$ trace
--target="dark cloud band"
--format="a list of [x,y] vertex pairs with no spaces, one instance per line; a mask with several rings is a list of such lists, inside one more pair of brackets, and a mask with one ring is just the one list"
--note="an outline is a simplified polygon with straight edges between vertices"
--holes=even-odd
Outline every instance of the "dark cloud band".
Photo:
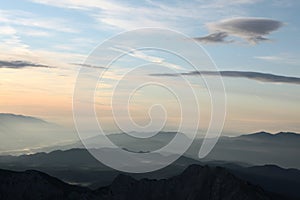
[[213,33],[209,35],[202,37],[194,38],[195,40],[206,43],[227,43],[232,41],[226,41],[227,36],[228,38],[228,33],[224,32],[215,32],[217,33]]
[[300,78],[296,77],[285,76],[277,75],[266,73],[255,72],[243,71],[192,71],[190,72],[174,74],[169,73],[161,74],[149,74],[152,76],[168,76],[172,77],[181,76],[194,76],[198,75],[215,76],[219,76],[237,78],[245,78],[263,82],[279,83],[300,84]]
[[106,69],[106,67],[93,65],[88,64],[74,63],[70,63],[73,65],[83,67],[93,68],[100,69]]
[[45,65],[34,63],[26,61],[19,61],[21,60],[13,61],[6,61],[0,60],[0,68],[4,68],[19,69],[30,67],[34,67],[47,68],[53,68],[53,67]]

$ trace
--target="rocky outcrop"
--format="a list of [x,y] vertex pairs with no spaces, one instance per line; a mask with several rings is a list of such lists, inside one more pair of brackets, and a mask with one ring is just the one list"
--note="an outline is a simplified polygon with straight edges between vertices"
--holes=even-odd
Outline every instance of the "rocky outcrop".
[[226,170],[224,168],[195,165],[191,165],[180,175],[167,179],[156,180],[144,179],[138,180],[126,175],[119,175],[110,186],[100,188],[94,191],[86,188],[70,185],[48,175],[37,171],[14,172],[5,170],[0,170],[0,199],[11,200],[42,200],[47,199],[51,200],[66,199],[81,199],[92,200],[96,199],[107,200],[155,200],[159,199],[168,200],[180,200],[184,199],[193,200],[199,199],[208,200],[263,200],[271,199],[269,195],[259,187],[252,185],[247,182],[237,178]]
[[86,188],[70,185],[59,180],[44,173],[37,171],[30,170],[23,172],[16,172],[5,170],[0,170],[0,199],[7,200],[55,200],[72,199],[76,200],[83,199],[93,199],[94,196],[90,190]]
[[171,200],[180,200],[184,199],[193,200],[199,199],[210,200],[253,200],[258,200],[271,199],[270,196],[259,187],[252,185],[245,181],[238,179],[223,168],[217,167],[213,167],[194,165],[190,165],[181,175],[170,178],[171,179],[155,180],[143,179],[138,181],[129,176],[119,175],[110,186],[97,190],[98,194],[102,199],[125,200],[135,200],[139,199],[150,200],[158,199]]

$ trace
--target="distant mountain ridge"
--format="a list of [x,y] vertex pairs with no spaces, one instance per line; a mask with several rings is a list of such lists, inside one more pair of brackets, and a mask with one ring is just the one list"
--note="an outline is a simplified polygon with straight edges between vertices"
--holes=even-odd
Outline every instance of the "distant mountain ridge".
[[[252,165],[260,165],[271,164],[278,165],[285,168],[296,168],[300,169],[300,160],[295,158],[300,158],[300,134],[291,132],[281,132],[274,134],[262,131],[261,132],[233,137],[223,137],[219,138],[218,142],[206,158],[210,160],[221,160],[233,162],[239,162],[248,163]],[[191,147],[186,153],[186,155],[193,158],[197,159],[197,154],[194,153],[198,151],[203,141],[202,138],[194,141],[193,145]]]
[[69,140],[71,136],[74,137],[74,132],[69,131],[55,123],[49,122],[37,117],[28,116],[9,113],[0,113],[0,154],[11,153],[11,154],[26,153],[31,152],[31,149],[37,149],[43,147],[47,145],[52,145],[65,140]]
[[22,122],[28,122],[35,123],[33,122],[45,123],[49,123],[44,120],[40,118],[29,116],[19,114],[7,113],[0,113],[0,122],[4,120],[18,120],[14,123],[17,123],[21,121]]
[[[22,154],[42,152],[48,152],[59,149],[63,150],[75,148],[85,148],[81,141],[73,142],[67,142],[70,138],[71,134],[75,141],[75,133],[61,128],[40,118],[10,113],[0,113],[0,137],[2,142],[0,146],[0,154],[12,154],[16,155]],[[126,150],[133,152],[149,152],[161,148],[170,142],[174,137],[178,133],[182,140],[189,140],[188,136],[183,133],[170,132],[166,131],[164,132],[160,132],[154,136],[149,138],[135,138],[123,133],[108,134],[107,137],[118,146]],[[258,140],[265,139],[263,142],[287,143],[288,141],[294,143],[290,146],[295,146],[297,142],[300,142],[299,136],[300,134],[291,132],[281,132],[274,134],[263,131],[255,133],[233,137],[223,136],[219,138],[219,144],[222,144],[223,140],[229,141],[230,140],[235,141],[238,139],[245,140]],[[95,136],[97,137],[85,139],[86,144],[91,148],[105,147],[102,136]],[[281,163],[271,163],[276,164],[286,167],[296,167],[300,168],[300,164],[284,165]],[[202,138],[196,138],[195,146],[200,146],[203,140]],[[193,159],[197,156],[196,150],[193,150]],[[266,164],[268,163],[255,162],[252,164]],[[212,159],[220,160],[220,156],[214,157]],[[53,144],[57,143],[57,145],[48,145],[52,143]],[[231,160],[235,162],[240,160]],[[266,141],[269,137],[270,141]]]
[[261,132],[258,132],[250,134],[245,134],[237,137],[277,137],[281,136],[286,137],[299,137],[300,139],[300,135],[299,133],[291,132],[282,132],[274,133],[274,134],[267,132],[263,131],[259,131]]
[[[21,171],[28,169],[33,169],[45,172],[60,179],[70,183],[74,183],[89,187],[94,189],[111,183],[111,182],[120,172],[114,170],[104,165],[98,161],[85,149],[72,149],[64,151],[59,150],[48,153],[41,153],[30,155],[24,155],[16,157],[12,156],[0,156],[0,168]],[[181,173],[187,166],[195,164],[201,165],[218,166],[224,167],[230,172],[240,178],[248,181],[255,185],[259,185],[267,191],[276,192],[285,195],[295,196],[300,199],[298,188],[300,188],[300,170],[294,169],[285,169],[274,165],[248,166],[244,164],[240,165],[237,163],[222,161],[200,161],[188,157],[182,156],[168,167],[154,172],[142,174],[128,174],[131,176],[138,179],[144,178],[159,179],[163,178],[165,179]]]
[[[218,142],[205,159],[208,160],[223,160],[237,163],[238,162],[247,163],[253,165],[275,164],[287,168],[296,168],[300,169],[300,159],[294,159],[300,157],[300,134],[289,132],[280,132],[276,134],[272,134],[267,132],[261,131],[261,132],[233,137],[221,136]],[[116,146],[118,146],[124,150],[131,152],[150,152],[161,148],[168,144],[174,137],[178,133],[174,132],[162,132],[150,138],[142,138],[142,139],[129,136],[124,133],[106,135]],[[34,150],[33,152],[44,151],[48,152],[59,149],[64,150],[75,148],[85,148],[81,141],[70,143],[70,144],[59,146],[53,146]],[[184,155],[198,160],[198,152],[203,142],[203,138],[195,138],[191,146]],[[97,137],[85,139],[85,143],[91,148],[101,148],[105,147],[105,142],[103,142],[103,136],[95,136]],[[190,140],[184,133],[179,133],[182,140]]]

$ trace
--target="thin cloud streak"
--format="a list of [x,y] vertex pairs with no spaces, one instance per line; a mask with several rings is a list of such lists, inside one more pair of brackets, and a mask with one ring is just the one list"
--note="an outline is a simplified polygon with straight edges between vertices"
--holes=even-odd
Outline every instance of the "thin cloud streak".
[[[40,35],[41,31],[37,29],[45,29],[49,31],[72,33],[76,33],[79,31],[70,25],[71,22],[67,21],[66,19],[58,18],[47,18],[32,13],[19,10],[4,10],[0,9],[0,23],[12,25],[10,26],[19,26],[18,30],[19,29],[22,30],[22,27],[33,28],[40,32]],[[24,31],[19,31],[21,35],[25,31],[23,30]]]
[[106,67],[94,65],[87,64],[75,63],[69,63],[76,66],[85,67],[91,68],[102,69],[108,69]]
[[280,64],[296,65],[297,67],[300,63],[299,56],[289,53],[287,54],[274,55],[262,56],[255,56],[254,58],[261,60],[270,62]]
[[[154,1],[150,0],[142,1],[138,4],[135,4],[129,1],[125,2],[116,1],[94,0],[70,0],[66,1],[58,0],[30,0],[31,2],[41,4],[69,9],[75,9],[89,14],[88,15],[96,20],[107,28],[117,28],[123,30],[129,30],[144,27],[161,27],[176,28],[176,30],[186,30],[186,20],[207,21],[214,20],[228,16],[245,14],[241,9],[240,5],[253,4],[260,2],[262,0],[233,0],[227,1],[223,0],[203,1],[205,0],[195,1],[176,1],[171,3]],[[184,24],[182,26],[178,24]]]
[[[110,49],[120,52],[132,57],[137,58],[153,63],[167,67],[173,69],[179,70],[183,69],[181,66],[165,61],[165,59],[160,57],[152,56],[145,54],[143,51],[126,47],[123,47],[117,46]],[[125,50],[121,48],[126,48],[126,50]]]
[[198,75],[211,76],[219,76],[235,78],[245,78],[262,82],[277,83],[284,83],[295,84],[300,85],[300,78],[298,77],[293,77],[287,76],[277,75],[266,73],[257,72],[245,71],[190,71],[192,72],[180,73],[174,73],[150,74],[152,76],[170,77],[185,76],[194,76]]
[[30,62],[26,61],[17,60],[13,61],[6,61],[0,60],[0,68],[4,68],[19,69],[30,67],[48,68],[55,68],[47,65],[46,65],[35,63]]

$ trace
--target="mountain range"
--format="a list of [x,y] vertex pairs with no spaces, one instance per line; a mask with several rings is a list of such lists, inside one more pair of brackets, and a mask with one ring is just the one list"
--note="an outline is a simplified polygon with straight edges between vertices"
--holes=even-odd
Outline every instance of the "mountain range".
[[[44,199],[50,195],[48,199],[91,199],[95,198],[108,199],[133,199],[142,194],[146,194],[151,197],[152,191],[158,191],[165,195],[164,199],[171,198],[170,193],[180,196],[167,185],[174,184],[178,187],[185,187],[174,181],[170,181],[181,177],[185,169],[195,165],[206,166],[209,170],[204,172],[210,174],[207,178],[208,183],[214,183],[215,174],[219,174],[219,166],[223,167],[221,171],[232,174],[235,183],[244,180],[252,187],[250,194],[261,194],[264,199],[278,199],[278,197],[300,199],[299,189],[300,185],[300,160],[295,158],[300,158],[300,135],[292,132],[281,132],[273,134],[264,131],[233,137],[221,136],[216,145],[206,158],[199,160],[198,153],[204,138],[196,138],[188,150],[177,160],[167,167],[154,172],[138,174],[123,174],[104,165],[98,161],[90,154],[81,141],[75,141],[68,144],[58,145],[53,145],[55,136],[61,139],[65,131],[58,126],[38,118],[11,114],[0,114],[0,152],[0,162],[1,174],[0,187],[1,191],[20,183],[22,197],[16,196],[11,199]],[[189,140],[188,136],[182,133],[170,132],[160,132],[154,136],[146,139],[135,138],[123,133],[112,134],[106,135],[110,140],[125,151],[140,153],[146,153],[159,149],[169,143],[178,134],[181,140]],[[83,141],[88,146],[97,150],[110,152],[114,149],[105,147],[105,143],[101,143],[104,136],[97,136],[92,138],[88,138]],[[21,183],[28,181],[26,177],[33,181],[32,189],[40,189],[46,196],[40,193],[31,194],[25,192],[28,188]],[[204,190],[197,188],[200,196],[208,197]],[[154,154],[158,160],[165,160],[164,155]],[[30,150],[31,154],[23,154],[29,152],[23,148],[34,147]],[[2,192],[1,195],[17,195],[12,193]],[[193,193],[192,189],[185,188],[189,193]],[[255,197],[247,195],[246,199],[252,199]],[[262,193],[258,192],[257,188],[263,188]],[[162,191],[156,185],[167,189]],[[6,196],[0,196],[0,199],[7,199]],[[247,192],[241,189],[241,194]],[[198,193],[190,198],[196,198]],[[44,143],[50,144],[45,148]],[[204,184],[195,180],[197,184]],[[210,189],[216,188],[212,184]],[[42,185],[40,188],[34,184]],[[132,195],[137,190],[136,196]],[[150,166],[157,163],[149,163]],[[43,181],[35,184],[35,181]],[[110,194],[116,194],[116,198]],[[224,188],[218,189],[215,193]],[[47,193],[48,189],[51,194]]]
[[[238,163],[246,163],[252,165],[260,165],[271,164],[286,168],[296,168],[300,169],[300,159],[294,159],[300,157],[300,134],[289,132],[281,132],[274,134],[263,132],[261,132],[233,137],[221,136],[213,149],[205,158],[205,160],[217,160],[228,161]],[[182,141],[183,140],[188,140],[187,136],[183,133],[169,132],[161,132],[150,138],[145,139],[135,138],[123,133],[106,135],[114,143],[125,150],[133,152],[150,152],[159,149],[169,143],[174,138],[175,134],[179,134]],[[203,142],[203,138],[196,138],[188,150],[183,154],[187,157],[198,159],[198,153]],[[93,138],[89,138],[84,141],[89,147],[94,148],[105,147],[105,143],[101,143],[103,136],[98,136]],[[74,148],[85,148],[81,141],[79,141],[72,144],[54,147],[48,150],[60,149],[64,150]]]
[[0,170],[0,199],[13,200],[22,200],[26,199],[35,200],[70,200],[75,200],[79,199],[92,200],[100,199],[105,200],[135,200],[139,199],[152,200],[162,199],[169,200],[181,200],[185,199],[194,200],[198,199],[213,200],[233,200],[231,199],[263,200],[287,198],[264,191],[261,187],[253,185],[246,181],[240,179],[233,175],[224,168],[195,165],[191,165],[180,174],[171,178],[158,180],[152,179],[144,179],[138,180],[126,175],[118,175],[110,185],[93,190],[88,188],[71,185],[63,182],[58,179],[41,172],[32,170],[23,172],[17,172],[5,170]]
[[[112,183],[112,181],[121,173],[104,165],[98,161],[85,149],[71,149],[63,151],[59,150],[48,153],[39,153],[30,155],[14,156],[0,156],[0,168],[9,170],[22,171],[31,169],[45,172],[66,182],[95,189]],[[207,165],[212,167],[221,166],[234,175],[255,185],[258,185],[267,191],[300,199],[298,191],[300,187],[300,170],[294,169],[287,169],[272,165],[253,166],[242,163],[235,163],[223,161],[200,161],[188,157],[182,156],[169,166],[160,170],[153,172],[138,174],[125,174],[138,180],[146,178],[155,179],[165,179],[182,173],[185,168],[193,164],[202,165]]]
[[[296,168],[300,169],[300,159],[294,159],[300,157],[300,134],[289,132],[281,132],[273,134],[262,131],[255,133],[232,137],[223,136],[219,138],[218,142],[211,152],[205,158],[205,160],[219,160],[237,163],[246,163],[252,165],[260,165],[271,164],[286,168]],[[41,152],[50,152],[56,150],[65,150],[75,148],[85,148],[81,141],[77,139],[76,133],[64,129],[54,124],[48,122],[39,118],[27,116],[4,113],[0,114],[0,155],[16,155]],[[161,132],[150,138],[135,138],[123,133],[110,134],[106,136],[114,143],[125,150],[133,152],[148,152],[159,149],[167,144],[174,138],[175,134],[179,134],[182,140],[188,140],[188,136],[182,133],[170,132]],[[196,138],[191,146],[184,155],[194,159],[198,159],[198,153],[203,142],[203,138]],[[96,136],[96,137],[84,139],[84,143],[91,148],[101,148],[106,147],[102,136]],[[74,139],[73,142],[67,140],[71,134]]]

